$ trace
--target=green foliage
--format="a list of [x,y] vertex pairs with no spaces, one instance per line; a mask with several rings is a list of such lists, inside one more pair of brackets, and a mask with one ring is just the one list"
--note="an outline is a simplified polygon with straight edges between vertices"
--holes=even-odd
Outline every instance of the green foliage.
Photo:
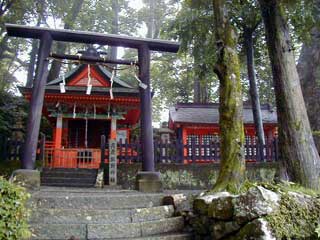
[[19,169],[21,169],[21,162],[17,160],[11,161],[3,161],[1,158],[0,163],[0,177],[2,177],[6,179],[10,179],[9,178],[14,170]]
[[15,96],[12,94],[8,92],[2,91],[0,91],[0,135],[4,137],[11,137],[12,131],[16,128],[22,128],[26,119],[27,113],[27,105],[23,98],[21,97]]
[[[213,65],[215,61],[215,53],[216,49],[215,46],[214,33],[212,9],[212,5],[211,1],[206,0],[204,1],[186,1],[182,2],[180,10],[176,17],[172,21],[167,21],[166,25],[163,29],[163,33],[172,38],[177,39],[181,42],[180,54],[188,57],[182,58],[182,61],[189,59],[184,63],[190,65],[189,70],[191,73],[191,82],[195,84],[193,88],[193,92],[194,98],[201,102],[207,102],[217,100],[216,88],[212,86],[217,84],[217,79],[213,71]],[[195,86],[199,84],[198,88]]]
[[29,214],[28,210],[25,207],[26,202],[29,197],[29,195],[23,188],[10,183],[6,180],[0,177],[0,239],[13,240],[17,240],[30,237],[30,233],[28,229],[27,221]]

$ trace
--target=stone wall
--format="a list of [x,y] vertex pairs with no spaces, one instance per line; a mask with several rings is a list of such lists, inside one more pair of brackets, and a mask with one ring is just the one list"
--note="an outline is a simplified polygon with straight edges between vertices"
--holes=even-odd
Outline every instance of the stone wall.
[[[219,164],[157,164],[156,167],[157,171],[160,171],[164,189],[207,189],[213,186],[218,175],[219,169]],[[247,175],[250,180],[255,181],[270,182],[274,179],[277,167],[277,163],[247,163]],[[137,172],[141,170],[141,164],[134,163],[136,164],[119,164],[118,167],[117,174],[118,184],[123,186],[126,189],[133,189],[135,184],[135,177]],[[106,176],[105,182],[107,183],[108,166],[106,165],[105,177]]]

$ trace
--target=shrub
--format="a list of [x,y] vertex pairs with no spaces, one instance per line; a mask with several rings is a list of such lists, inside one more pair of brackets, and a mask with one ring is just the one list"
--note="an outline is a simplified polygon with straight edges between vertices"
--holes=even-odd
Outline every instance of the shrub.
[[26,202],[30,195],[21,187],[8,182],[8,181],[1,177],[0,178],[0,239],[13,240],[26,238],[30,237],[30,233],[28,229],[27,220],[28,220],[29,212],[25,206]]

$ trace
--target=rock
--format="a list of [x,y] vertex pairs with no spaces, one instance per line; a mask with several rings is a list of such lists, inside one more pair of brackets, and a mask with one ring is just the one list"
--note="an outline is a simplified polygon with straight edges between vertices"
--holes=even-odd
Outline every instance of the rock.
[[279,208],[280,196],[276,193],[260,186],[249,188],[248,192],[234,199],[234,218],[238,224],[242,225],[253,220],[267,215],[273,212]]
[[228,192],[217,192],[219,193],[215,193],[208,195],[201,196],[195,199],[194,201],[193,208],[195,212],[195,213],[200,214],[207,215],[208,213],[209,206],[211,205],[212,201],[218,199],[222,197],[228,197],[232,195]]
[[103,188],[104,184],[104,170],[103,168],[99,168],[96,179],[95,187],[98,188]]
[[22,169],[18,169],[14,171],[13,172],[10,178],[10,182],[17,184],[29,190],[39,190],[40,186],[40,171],[36,170]]
[[208,216],[216,219],[223,220],[231,220],[233,216],[234,208],[233,203],[233,199],[236,197],[234,196],[226,196],[224,197],[214,198],[209,206],[208,211]]
[[243,240],[247,239],[254,240],[276,240],[269,226],[268,225],[267,221],[262,218],[258,218],[248,223],[243,227],[240,230],[240,231],[233,235],[226,238],[224,239],[227,240]]
[[213,226],[213,232],[212,230],[213,239],[217,239],[217,240],[222,238],[230,234],[239,230],[241,226],[238,223],[234,221],[224,222],[226,221],[218,221],[220,222],[215,222]]

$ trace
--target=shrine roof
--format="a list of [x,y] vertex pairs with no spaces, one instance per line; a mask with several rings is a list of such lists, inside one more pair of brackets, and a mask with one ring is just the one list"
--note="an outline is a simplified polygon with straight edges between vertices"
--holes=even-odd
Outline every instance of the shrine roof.
[[[83,71],[89,65],[85,64],[81,64],[75,68],[65,74],[65,79],[67,85],[72,79]],[[106,81],[110,81],[112,74],[109,70],[102,66],[98,65],[90,65],[92,69],[93,68],[99,72]],[[113,77],[114,87],[130,88],[134,90],[135,86],[133,86],[120,79],[116,76]],[[51,85],[59,85],[62,81],[63,83],[63,77],[61,76],[47,83],[47,85],[46,89]]]
[[[219,124],[219,104],[189,104],[178,104],[175,106],[169,108],[169,119],[173,121],[173,123],[187,123],[194,124],[192,123],[211,124]],[[269,106],[270,105],[264,104],[266,105],[261,105],[261,111],[263,123],[277,124],[277,116],[276,111]],[[243,119],[245,124],[250,124],[254,123],[252,110],[251,106],[244,104],[243,111]]]

